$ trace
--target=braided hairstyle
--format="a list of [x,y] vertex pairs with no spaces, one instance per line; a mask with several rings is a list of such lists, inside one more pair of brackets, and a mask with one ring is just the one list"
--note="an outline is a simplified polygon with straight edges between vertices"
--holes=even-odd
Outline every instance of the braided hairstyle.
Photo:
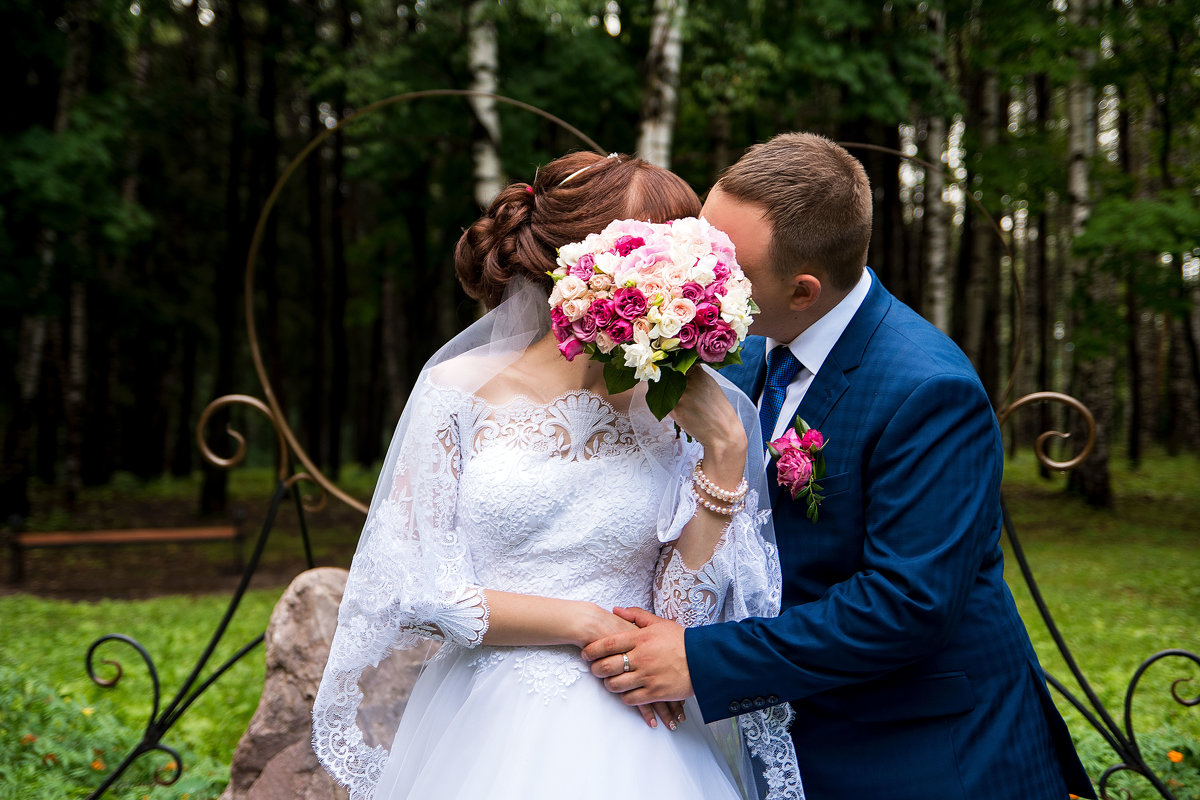
[[513,183],[501,191],[481,218],[464,231],[455,248],[455,271],[466,293],[491,308],[498,305],[509,282],[521,275],[544,287],[548,296],[553,283],[547,274],[555,268],[558,247],[584,239],[588,234],[598,233],[616,219],[636,219],[658,223],[698,214],[701,206],[698,196],[679,176],[641,159],[624,156],[606,158],[590,151],[568,154],[539,169],[533,183]]

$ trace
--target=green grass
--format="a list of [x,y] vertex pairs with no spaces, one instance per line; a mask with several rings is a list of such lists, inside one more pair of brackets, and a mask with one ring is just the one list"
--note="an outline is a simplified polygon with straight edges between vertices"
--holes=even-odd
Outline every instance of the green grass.
[[[1153,455],[1141,471],[1130,470],[1119,458],[1113,461],[1117,506],[1112,512],[1092,510],[1062,492],[1063,479],[1041,480],[1028,454],[1008,462],[1005,490],[1017,529],[1043,593],[1084,672],[1119,722],[1127,682],[1144,658],[1169,646],[1199,650],[1200,590],[1200,493],[1195,490],[1200,458]],[[90,641],[111,630],[130,634],[147,647],[161,672],[165,703],[171,697],[200,653],[227,603],[227,595],[205,594],[130,601],[70,602],[19,595],[0,597],[3,643],[0,647],[0,799],[38,797],[82,798],[99,783],[104,771],[92,768],[97,759],[109,770],[140,734],[148,713],[149,682],[139,658],[127,646],[108,644],[100,657],[120,659],[126,676],[114,690],[94,686],[84,672],[83,658]],[[113,798],[216,800],[226,783],[231,755],[255,708],[264,674],[262,650],[257,649],[207,692],[163,741],[180,750],[186,764],[183,778],[173,787],[154,787],[150,771],[166,763],[166,756],[147,755]],[[1200,799],[1200,708],[1187,709],[1170,700],[1169,687],[1175,678],[1192,678],[1180,691],[1186,696],[1200,695],[1200,669],[1176,659],[1155,665],[1144,677],[1135,704],[1135,727],[1145,755],[1181,798]],[[99,522],[136,503],[194,504],[199,479],[140,482],[124,476],[116,485],[86,492],[80,505]],[[218,663],[261,631],[282,588],[251,591],[213,663]],[[1044,666],[1070,686],[1070,677],[1037,613],[1011,556],[1007,576]],[[343,559],[362,519],[333,510],[309,518],[320,561],[325,549]],[[232,472],[230,497],[251,509],[249,525],[256,526],[274,482],[269,470],[249,469]],[[1059,699],[1088,770],[1095,778],[1117,759],[1068,703]],[[31,520],[34,529],[81,527],[52,508]],[[356,496],[368,498],[374,478],[368,469],[350,474],[347,488]],[[1130,788],[1134,799],[1155,797],[1139,779],[1117,779],[1113,785]],[[267,550],[294,548],[295,542],[274,540]],[[1180,752],[1183,763],[1171,763],[1168,752]]]
[[[1173,647],[1200,651],[1200,494],[1194,488],[1200,472],[1200,459],[1190,455],[1171,459],[1156,453],[1136,472],[1118,457],[1112,463],[1116,505],[1112,511],[1095,510],[1062,492],[1066,478],[1038,479],[1031,456],[1013,459],[1006,470],[1005,489],[1017,533],[1047,603],[1083,673],[1116,721],[1122,725],[1125,690],[1141,662],[1156,652]],[[1146,760],[1168,781],[1179,798],[1200,798],[1200,708],[1185,708],[1170,698],[1171,683],[1178,678],[1191,679],[1178,689],[1184,698],[1200,696],[1200,668],[1180,658],[1169,658],[1148,669],[1134,695],[1133,726]],[[1005,573],[1044,667],[1077,695],[1082,697],[1038,612],[1011,553]],[[1056,696],[1093,778],[1118,761],[1100,737],[1067,702]],[[1129,789],[1133,798],[1157,797],[1143,780],[1115,777],[1112,785]],[[1172,749],[1185,757],[1179,765],[1167,759]]]
[[[120,661],[125,673],[118,686],[107,690],[93,684],[86,674],[83,660],[90,643],[107,632],[122,632],[138,640],[149,652],[158,670],[165,705],[183,683],[229,602],[227,596],[169,596],[152,600],[87,603],[43,600],[22,594],[0,598],[0,616],[4,621],[4,642],[0,657],[0,798],[83,798],[140,738],[151,709],[151,681],[142,660],[132,648],[114,641],[99,649],[96,665],[100,677],[111,677],[113,671],[100,660],[109,659]],[[240,661],[194,704],[162,741],[180,752],[186,768],[178,785],[155,787],[150,772],[170,762],[165,754],[145,755],[110,797],[176,800],[188,794],[196,800],[216,798],[228,781],[231,755],[257,704],[264,676],[263,652],[260,646]],[[274,589],[249,592],[210,665],[217,666],[261,632],[282,590]]]

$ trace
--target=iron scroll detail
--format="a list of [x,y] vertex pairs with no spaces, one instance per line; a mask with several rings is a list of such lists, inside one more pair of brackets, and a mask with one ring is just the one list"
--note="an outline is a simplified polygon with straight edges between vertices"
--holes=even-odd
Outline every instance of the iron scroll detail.
[[[1200,668],[1200,654],[1177,648],[1160,651],[1144,660],[1134,673],[1124,693],[1123,717],[1120,725],[1104,704],[1084,674],[1056,623],[1035,578],[1002,494],[1001,499],[1002,521],[1015,558],[1040,616],[1081,693],[1082,698],[1049,672],[1045,674],[1046,680],[1101,736],[1120,760],[1106,769],[1096,782],[1101,800],[1117,800],[1110,793],[1110,778],[1122,772],[1131,772],[1145,779],[1164,800],[1179,800],[1166,783],[1147,762],[1140,748],[1134,724],[1133,700],[1142,678],[1150,667],[1167,658],[1182,658]],[[1036,392],[1018,399],[996,413],[1001,426],[1019,408],[1039,402],[1059,402],[1082,414],[1088,436],[1079,451],[1071,458],[1060,461],[1051,458],[1045,451],[1045,443],[1052,438],[1067,439],[1070,434],[1046,430],[1036,438],[1035,451],[1038,461],[1048,468],[1061,472],[1073,469],[1088,457],[1095,442],[1096,424],[1093,416],[1084,404],[1069,395],[1053,392]],[[1194,699],[1180,696],[1179,687],[1193,679],[1182,676],[1171,683],[1170,694],[1177,703],[1186,707],[1200,706],[1200,693]],[[1125,800],[1130,797],[1129,792],[1121,788]]]
[[[252,360],[265,400],[239,393],[216,398],[203,410],[197,424],[197,445],[203,459],[219,469],[231,469],[241,464],[246,454],[246,437],[228,424],[224,432],[236,443],[232,456],[220,456],[209,447],[205,433],[216,412],[231,407],[251,408],[269,421],[277,439],[276,484],[251,556],[223,616],[187,679],[164,709],[161,705],[162,693],[157,668],[148,650],[138,640],[121,633],[108,633],[94,640],[88,649],[85,664],[90,679],[100,687],[116,688],[125,672],[119,660],[112,658],[99,659],[116,673],[108,678],[96,673],[96,653],[108,643],[121,643],[133,649],[144,663],[151,680],[150,712],[141,739],[86,798],[96,800],[104,795],[140,756],[157,751],[170,757],[175,768],[161,767],[154,772],[155,783],[168,786],[178,781],[185,765],[179,752],[161,740],[193,703],[234,665],[265,640],[265,631],[239,648],[235,654],[201,677],[237,610],[260,561],[281,504],[290,494],[295,504],[308,569],[315,567],[305,514],[323,510],[331,496],[365,515],[367,504],[343,491],[314,464],[287,423],[285,414],[272,387],[260,351],[255,321],[254,286],[255,264],[266,223],[286,182],[307,157],[330,136],[380,109],[413,99],[454,97],[485,97],[536,114],[564,129],[597,153],[606,152],[593,140],[567,122],[535,106],[505,96],[472,90],[436,89],[397,94],[361,108],[320,133],[299,152],[280,175],[260,212],[245,262],[244,297],[246,327]],[[298,483],[314,484],[318,491],[314,497],[300,496]],[[301,470],[293,469],[293,455]]]

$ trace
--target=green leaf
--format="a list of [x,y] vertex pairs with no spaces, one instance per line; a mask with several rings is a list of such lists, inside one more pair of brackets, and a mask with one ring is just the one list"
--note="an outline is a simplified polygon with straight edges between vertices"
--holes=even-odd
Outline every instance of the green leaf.
[[679,373],[686,374],[690,368],[694,365],[698,358],[698,354],[693,350],[681,357],[675,368]]
[[610,395],[616,395],[633,388],[637,382],[632,369],[615,360],[609,360],[604,367],[604,376],[607,389]]
[[716,369],[721,369],[727,366],[743,363],[740,354],[740,347],[727,352],[724,358],[721,362],[711,365]]
[[663,370],[659,381],[650,383],[646,398],[648,406],[657,419],[661,420],[676,406],[686,387],[686,376],[673,370]]

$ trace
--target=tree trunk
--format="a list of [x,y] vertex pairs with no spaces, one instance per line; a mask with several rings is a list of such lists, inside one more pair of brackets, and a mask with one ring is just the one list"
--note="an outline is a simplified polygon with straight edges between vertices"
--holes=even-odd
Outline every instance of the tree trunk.
[[[346,330],[346,314],[348,299],[348,269],[345,250],[345,230],[348,223],[349,207],[345,182],[345,143],[343,133],[340,129],[333,136],[332,192],[331,253],[331,281],[330,308],[331,352],[329,415],[329,435],[327,453],[330,477],[335,480],[339,477],[342,453],[342,430],[349,389],[349,347]],[[340,2],[342,36],[340,41],[344,52],[349,52],[352,41],[351,13],[348,0]],[[344,119],[346,112],[345,85],[338,87],[335,107],[338,120]]]
[[942,157],[946,144],[946,121],[941,115],[928,118],[925,158],[939,169],[926,169],[924,185],[923,244],[922,248],[926,265],[925,289],[923,307],[924,313],[937,328],[948,335],[950,331],[948,258],[949,252],[949,210],[942,198],[945,186]]
[[650,42],[646,63],[646,82],[642,100],[637,148],[639,157],[664,168],[669,168],[673,128],[677,109],[677,95],[682,53],[682,26],[686,11],[686,0],[655,0]]
[[[994,312],[992,308],[992,280],[1000,265],[993,263],[995,235],[986,217],[974,207],[969,217],[971,228],[963,333],[963,349],[977,369],[990,396],[995,397],[995,379],[990,362],[984,352],[986,339],[998,333],[989,327]],[[997,142],[996,130],[997,82],[995,75],[988,71],[981,75],[977,103],[973,117],[981,152],[993,149]],[[965,190],[972,191],[970,181]]]
[[[494,98],[473,96],[469,100],[477,121],[472,149],[474,161],[475,199],[480,208],[487,208],[503,187],[503,173],[498,151],[501,135],[500,117]],[[494,4],[489,0],[476,0],[469,10],[468,63],[472,77],[471,90],[495,94],[497,90],[498,48],[496,25],[488,10]]]
[[87,374],[87,304],[86,289],[82,280],[71,281],[69,292],[68,331],[63,403],[66,434],[64,457],[64,503],[69,510],[74,510],[82,487],[82,455],[84,430],[83,421],[85,386]]
[[[228,6],[231,45],[233,49],[234,102],[232,107],[225,193],[225,223],[226,239],[223,256],[215,267],[213,286],[214,317],[217,333],[217,364],[213,389],[214,399],[233,392],[238,272],[246,254],[246,240],[241,198],[245,141],[245,105],[247,90],[246,33],[241,10],[241,0],[230,0]],[[227,507],[227,471],[205,463],[199,513],[204,516],[223,514]],[[230,450],[225,430],[229,420],[228,411],[222,410],[211,417],[208,432],[215,438],[208,444],[217,454],[228,454]]]
[[[311,299],[310,358],[305,426],[306,448],[311,459],[318,465],[325,464],[324,447],[327,440],[326,400],[328,317],[327,311],[328,273],[324,233],[323,148],[319,148],[308,157],[305,165],[309,256],[312,267]],[[310,95],[308,99],[308,116],[314,126],[320,125],[317,100]]]
[[192,466],[192,454],[195,447],[193,433],[197,362],[198,334],[193,325],[184,325],[181,335],[179,375],[181,381],[178,396],[178,414],[170,464],[171,474],[177,477],[184,477],[191,474]]
[[30,293],[28,307],[33,310],[20,319],[15,374],[18,393],[17,402],[5,436],[2,471],[0,475],[0,513],[5,521],[14,516],[23,518],[29,515],[28,485],[32,422],[34,417],[35,403],[40,382],[48,325],[47,317],[41,311],[50,276],[52,262],[48,245],[44,245],[42,270]]
[[[1113,501],[1109,468],[1109,440],[1112,431],[1114,396],[1114,366],[1112,353],[1103,350],[1084,354],[1076,352],[1074,362],[1074,391],[1078,399],[1090,408],[1097,422],[1096,444],[1090,456],[1071,474],[1068,484],[1070,490],[1081,495],[1088,504],[1097,507],[1111,507]],[[1089,167],[1095,144],[1095,102],[1087,74],[1094,62],[1095,54],[1088,49],[1077,53],[1078,70],[1067,86],[1068,148],[1068,204],[1070,235],[1072,242],[1084,232],[1091,208]],[[1088,292],[1088,304],[1098,308],[1112,307],[1117,299],[1111,281],[1105,277],[1088,280],[1089,263],[1073,254],[1068,257],[1076,291]],[[1080,30],[1088,21],[1096,0],[1085,0],[1069,4],[1068,15],[1072,25]]]

